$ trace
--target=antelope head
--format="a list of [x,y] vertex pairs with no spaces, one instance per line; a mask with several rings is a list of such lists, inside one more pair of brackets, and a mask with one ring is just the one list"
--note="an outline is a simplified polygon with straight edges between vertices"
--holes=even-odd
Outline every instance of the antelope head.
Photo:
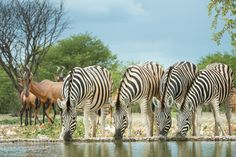
[[31,82],[33,75],[30,71],[29,67],[27,67],[29,66],[25,67],[25,70],[23,76],[23,88],[25,89],[23,89],[26,96],[30,95],[29,94],[29,90]]
[[62,82],[64,78],[64,73],[63,72],[65,68],[64,66],[55,66],[57,67],[56,74],[54,76],[55,81],[60,82]]

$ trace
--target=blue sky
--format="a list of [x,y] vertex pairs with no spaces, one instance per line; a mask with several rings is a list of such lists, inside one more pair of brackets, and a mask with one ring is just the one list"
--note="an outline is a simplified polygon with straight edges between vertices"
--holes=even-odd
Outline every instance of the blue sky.
[[76,34],[88,32],[102,40],[104,44],[108,46],[111,51],[117,55],[119,60],[124,61],[134,61],[138,62],[155,61],[167,67],[178,61],[187,60],[197,64],[201,57],[217,51],[231,51],[230,42],[228,36],[224,37],[221,45],[217,47],[216,43],[211,40],[213,31],[210,29],[211,19],[208,15],[207,5],[210,0],[174,0],[170,1],[156,0],[64,0],[65,8],[70,21],[70,28],[63,33],[62,38],[65,38]]

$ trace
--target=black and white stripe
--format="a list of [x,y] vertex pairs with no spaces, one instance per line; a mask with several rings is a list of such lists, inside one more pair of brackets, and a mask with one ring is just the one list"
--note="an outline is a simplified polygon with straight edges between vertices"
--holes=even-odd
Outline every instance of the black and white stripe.
[[224,64],[218,63],[214,63],[209,65],[206,69],[200,72],[189,89],[186,96],[184,101],[181,107],[181,112],[178,118],[178,131],[177,136],[186,136],[187,131],[190,129],[191,123],[192,115],[196,110],[198,108],[203,104],[207,105],[207,103],[211,105],[215,120],[215,135],[219,135],[218,126],[221,130],[224,136],[225,134],[222,125],[219,118],[219,104],[226,102],[226,116],[228,124],[229,130],[229,135],[231,135],[230,123],[231,115],[230,107],[229,102],[229,98],[233,90],[234,84],[233,72],[231,68]]
[[143,115],[145,119],[145,123],[147,126],[147,136],[153,136],[153,113],[151,107],[150,101],[153,96],[159,96],[159,85],[160,79],[163,74],[163,68],[157,64],[152,62],[148,62],[143,65],[138,65],[130,66],[126,71],[123,76],[118,92],[117,100],[115,104],[115,113],[113,114],[115,126],[115,138],[120,139],[123,135],[125,130],[128,126],[128,135],[131,136],[131,127],[132,123],[131,112],[131,104],[135,103],[135,102],[139,103],[140,108]]
[[95,136],[96,132],[96,119],[97,115],[96,113],[99,109],[103,110],[103,106],[111,102],[112,84],[112,80],[111,75],[106,69],[99,66],[88,66],[90,67],[83,68],[77,67],[73,69],[70,73],[65,79],[63,87],[63,94],[64,100],[59,102],[59,106],[63,109],[62,116],[62,126],[61,137],[65,140],[70,140],[74,131],[76,127],[76,109],[83,109],[84,117],[85,137],[89,137],[89,131],[90,127],[89,124],[89,120],[92,124],[92,136]]
[[183,62],[178,62],[168,68],[165,72],[161,80],[160,86],[161,100],[162,101],[158,101],[154,96],[153,100],[153,104],[157,107],[156,115],[155,119],[158,127],[159,134],[165,136],[166,136],[171,126],[172,121],[171,118],[171,108],[175,102],[181,104],[186,94],[186,90],[188,86],[192,83],[193,79],[195,78],[198,71],[197,66],[192,63],[185,61],[181,61]]

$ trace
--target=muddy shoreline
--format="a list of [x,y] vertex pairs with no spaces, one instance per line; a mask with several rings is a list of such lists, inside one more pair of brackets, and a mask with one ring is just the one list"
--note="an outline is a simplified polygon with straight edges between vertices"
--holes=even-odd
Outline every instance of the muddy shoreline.
[[[162,141],[236,141],[236,136],[213,136],[215,137],[209,136],[192,137],[194,136],[190,137],[181,138],[175,137],[152,137],[148,138],[144,137],[138,138],[124,138],[121,140],[115,140],[112,138],[100,138],[102,137],[96,138],[80,138],[74,139],[71,141],[69,142],[143,142]],[[18,138],[20,139],[0,139],[0,143],[64,143],[64,141],[63,140],[55,139],[22,139]]]

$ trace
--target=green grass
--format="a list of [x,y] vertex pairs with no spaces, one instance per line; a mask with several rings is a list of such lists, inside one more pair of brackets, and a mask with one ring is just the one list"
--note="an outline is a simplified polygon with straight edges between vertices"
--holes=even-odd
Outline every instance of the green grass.
[[[53,124],[47,124],[49,123],[40,126],[40,125],[33,126],[35,125],[30,126],[22,127],[23,131],[22,134],[23,132],[22,136],[26,138],[36,138],[43,135],[43,136],[47,136],[47,137],[55,139],[59,138],[59,137],[61,130],[60,120],[56,118]],[[84,136],[83,131],[84,133],[84,129],[82,121],[77,121],[77,126],[75,131],[73,135],[73,138],[83,137]]]
[[[20,118],[16,118],[12,119],[8,119],[2,120],[0,121],[0,125],[7,125],[6,127],[17,133],[17,137],[24,138],[40,138],[40,136],[46,136],[47,138],[58,139],[61,131],[61,128],[60,119],[55,119],[53,124],[46,123],[42,125],[37,124],[37,125],[20,126]],[[84,128],[82,120],[78,118],[77,125],[76,129],[73,135],[73,138],[77,138],[85,136],[84,135]],[[6,128],[5,130],[7,130]],[[6,136],[5,138],[7,138]]]
[[5,119],[0,121],[0,125],[10,125],[19,124],[20,120],[20,118],[14,118],[16,119],[12,119],[8,120],[10,119]]

